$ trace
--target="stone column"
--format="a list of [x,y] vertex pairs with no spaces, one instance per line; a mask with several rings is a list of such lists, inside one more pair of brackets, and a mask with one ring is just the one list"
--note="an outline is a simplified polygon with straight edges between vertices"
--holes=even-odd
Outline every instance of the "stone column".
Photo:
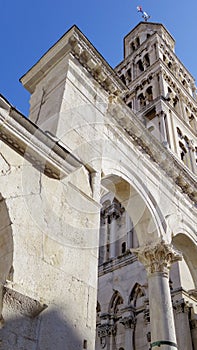
[[110,231],[110,258],[112,258],[116,257],[116,241],[117,229],[116,216],[114,215],[113,214],[111,218]]
[[193,346],[193,350],[197,350],[197,319],[192,319],[190,323],[191,331],[192,340]]
[[180,254],[174,250],[172,246],[162,241],[158,242],[160,243],[148,245],[135,251],[138,257],[139,261],[143,263],[147,271],[148,278],[149,298],[150,314],[151,336],[151,349],[156,350],[174,350],[178,348],[176,338],[173,311],[169,283],[169,270],[172,263],[181,259]]
[[126,215],[126,224],[127,240],[127,249],[133,248],[133,226],[130,218],[127,212]]
[[107,247],[108,239],[108,218],[102,213],[101,212],[101,216],[100,233],[100,239],[99,243],[100,249],[100,253],[99,262],[102,263],[106,261],[107,261],[108,257]]
[[188,303],[183,299],[180,300],[175,302],[174,305],[175,312],[176,316],[176,332],[179,350],[193,350],[192,345],[191,335],[189,323],[189,311],[190,311]]
[[101,177],[101,173],[99,172],[92,172],[91,175],[91,181],[92,193],[93,199],[99,203],[100,203],[100,193]]
[[133,350],[134,348],[133,343],[134,345],[134,338],[133,340],[134,334],[134,330],[136,322],[135,316],[133,314],[128,316],[127,316],[123,318],[120,322],[125,326],[125,350]]
[[102,349],[111,350],[113,350],[114,336],[115,338],[116,332],[116,326],[114,325],[108,324],[110,323],[106,323],[101,325],[98,327],[98,336],[100,339],[100,344]]
[[195,155],[195,149],[193,140],[190,140],[189,143],[188,147],[190,156],[191,168],[194,173],[197,174],[196,162]]
[[162,111],[157,115],[159,116],[160,126],[160,133],[161,131],[160,140],[164,145],[166,145],[168,144],[167,132],[166,128],[165,119],[166,116],[164,112]]

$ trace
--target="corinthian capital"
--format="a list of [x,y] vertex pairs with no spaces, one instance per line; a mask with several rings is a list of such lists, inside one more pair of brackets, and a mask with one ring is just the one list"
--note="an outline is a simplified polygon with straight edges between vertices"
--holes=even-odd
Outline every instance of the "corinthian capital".
[[180,252],[176,251],[171,244],[169,244],[162,240],[156,244],[152,244],[141,247],[135,250],[131,250],[137,255],[139,261],[144,265],[149,275],[155,272],[159,272],[168,273],[172,263],[173,263],[182,259]]

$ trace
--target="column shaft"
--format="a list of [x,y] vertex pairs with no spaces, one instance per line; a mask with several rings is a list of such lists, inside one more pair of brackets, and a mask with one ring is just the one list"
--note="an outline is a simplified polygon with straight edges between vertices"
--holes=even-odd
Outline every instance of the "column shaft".
[[[165,350],[175,350],[177,342],[176,341],[176,336],[174,322],[173,312],[168,277],[164,273],[160,272],[156,272],[148,276],[149,298],[150,312],[151,334],[151,343],[154,350],[158,349]],[[163,342],[163,344],[161,343],[159,344],[158,342]],[[170,343],[166,343],[165,345],[165,341]],[[158,343],[158,346],[155,344]]]
[[116,229],[117,231],[116,222],[116,218],[112,218],[112,220],[110,226],[110,258],[112,258],[116,257],[116,233],[117,235]]
[[189,307],[186,302],[182,299],[174,304],[176,311],[175,310],[176,316],[176,331],[178,343],[179,350],[185,350],[185,349],[189,350],[193,350],[192,345],[191,335],[189,323],[189,316],[188,318],[189,311]]
[[169,270],[172,263],[181,260],[181,255],[173,249],[173,247],[162,240],[155,244],[150,244],[142,248],[140,248],[135,251],[139,259],[144,265],[147,271],[148,277],[149,300],[150,312],[151,338],[151,348],[154,350],[175,350],[179,347],[177,345],[173,311],[169,283]]

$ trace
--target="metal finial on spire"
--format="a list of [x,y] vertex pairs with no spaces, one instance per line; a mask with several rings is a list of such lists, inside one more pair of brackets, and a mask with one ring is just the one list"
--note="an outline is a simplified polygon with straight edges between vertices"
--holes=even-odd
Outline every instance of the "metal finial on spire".
[[150,17],[144,10],[143,12],[142,6],[137,6],[137,11],[142,13],[142,18],[147,22]]

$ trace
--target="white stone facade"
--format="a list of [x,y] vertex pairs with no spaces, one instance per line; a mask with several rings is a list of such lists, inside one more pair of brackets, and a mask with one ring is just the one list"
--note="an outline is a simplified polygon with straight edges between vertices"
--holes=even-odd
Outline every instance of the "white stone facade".
[[[1,267],[1,347],[5,350],[60,350],[95,349],[95,332],[97,323],[96,349],[143,350],[149,346],[154,350],[197,349],[196,304],[197,269],[196,222],[196,111],[197,105],[194,93],[194,80],[174,54],[174,40],[162,25],[150,23],[140,23],[125,39],[125,59],[114,71],[76,26],[72,27],[20,80],[31,93],[29,120],[25,118],[1,96],[0,101],[0,153],[1,175],[0,187],[1,241],[0,247]],[[98,302],[96,315],[98,271],[99,275]],[[99,270],[98,268],[98,250],[100,244]]]

